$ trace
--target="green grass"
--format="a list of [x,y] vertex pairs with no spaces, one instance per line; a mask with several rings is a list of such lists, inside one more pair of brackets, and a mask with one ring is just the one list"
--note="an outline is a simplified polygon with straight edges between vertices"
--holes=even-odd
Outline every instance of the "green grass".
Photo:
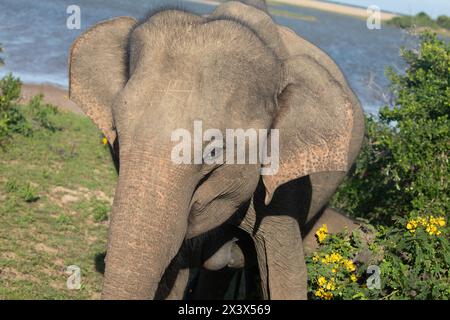
[[[0,151],[0,299],[86,299],[99,298],[101,289],[104,251],[106,251],[107,222],[116,181],[116,174],[107,148],[102,145],[100,134],[88,118],[65,112],[57,112],[47,116],[57,130],[35,130],[31,136],[15,135]],[[68,265],[78,265],[81,269],[81,282],[82,286],[80,290],[69,290],[66,286],[68,275],[64,272]]]
[[299,13],[285,10],[277,9],[270,9],[270,14],[277,16],[291,18],[299,20],[314,22],[317,21],[317,18],[313,16],[311,16],[300,14]]

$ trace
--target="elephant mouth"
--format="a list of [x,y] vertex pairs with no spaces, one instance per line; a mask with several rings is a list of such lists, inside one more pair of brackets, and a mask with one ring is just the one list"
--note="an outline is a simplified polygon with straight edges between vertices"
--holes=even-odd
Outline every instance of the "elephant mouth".
[[215,198],[208,202],[200,204],[201,203],[196,202],[193,204],[188,220],[187,234],[186,237],[189,238],[195,237],[212,229],[216,226],[215,215],[224,216],[231,214],[227,212],[222,208],[218,208],[214,205],[217,201],[218,198]]
[[[201,211],[192,210],[189,216],[186,237],[187,240],[198,236],[204,233],[208,232],[221,225],[224,224],[237,226],[243,218],[250,204],[250,200],[249,200],[238,206],[233,206],[231,201],[222,196],[219,196],[203,205]],[[224,202],[228,204],[224,206]]]

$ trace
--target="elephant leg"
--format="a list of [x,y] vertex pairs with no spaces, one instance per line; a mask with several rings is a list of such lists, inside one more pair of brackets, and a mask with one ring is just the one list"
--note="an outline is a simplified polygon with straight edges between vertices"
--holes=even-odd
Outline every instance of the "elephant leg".
[[253,237],[254,244],[257,256],[259,273],[260,275],[260,279],[261,295],[264,300],[268,300],[270,299],[268,279],[268,263],[265,243],[263,237]]
[[264,216],[256,228],[256,214],[252,203],[244,219],[241,223],[240,228],[249,233],[252,237],[254,242],[258,263],[261,281],[262,295],[264,299],[271,299],[276,300],[287,299],[291,300],[306,299],[307,295],[307,273],[303,250],[302,240],[299,225],[297,220],[291,216],[285,215],[280,215]]
[[272,300],[304,300],[307,296],[307,277],[306,266],[304,258],[302,241],[299,228],[298,223],[294,218],[287,216],[270,216],[264,218],[257,235],[255,237],[255,246],[260,249],[256,251],[262,253],[257,256],[263,258],[259,260],[261,276],[265,272],[264,276],[268,290],[268,297]]

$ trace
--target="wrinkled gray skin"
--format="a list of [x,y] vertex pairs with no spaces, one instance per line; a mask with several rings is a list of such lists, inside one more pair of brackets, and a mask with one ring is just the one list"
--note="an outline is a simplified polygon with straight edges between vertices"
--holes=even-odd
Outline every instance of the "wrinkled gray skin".
[[[214,269],[230,264],[233,254],[242,257],[234,244],[226,243],[235,239],[238,228],[249,235],[255,247],[261,276],[263,297],[274,299],[301,299],[306,297],[306,270],[303,254],[302,234],[306,235],[352,164],[359,150],[363,134],[363,119],[359,104],[336,65],[328,56],[287,28],[276,25],[265,10],[264,2],[248,1],[250,6],[236,1],[220,5],[209,18],[177,10],[167,10],[156,12],[140,23],[131,18],[122,17],[100,23],[79,37],[72,47],[70,62],[70,96],[103,131],[112,146],[120,168],[111,220],[102,297],[106,299],[128,299],[181,298],[188,278],[188,268],[199,264]],[[171,160],[171,133],[178,128],[193,129],[194,120],[203,120],[203,129],[278,129],[280,136],[280,169],[275,176],[260,176],[260,165],[176,165]],[[206,234],[211,237],[208,241],[198,240]],[[334,215],[327,222],[332,225]]]

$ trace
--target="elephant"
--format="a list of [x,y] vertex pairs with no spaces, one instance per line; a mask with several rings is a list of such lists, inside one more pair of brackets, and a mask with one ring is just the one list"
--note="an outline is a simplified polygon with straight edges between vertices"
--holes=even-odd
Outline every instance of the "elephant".
[[[119,17],[99,23],[78,37],[70,50],[69,95],[103,132],[111,147],[119,174],[111,215],[102,295],[102,299],[129,299],[182,298],[190,267],[199,265],[214,270],[227,265],[241,267],[255,260],[260,273],[262,296],[267,299],[306,299],[306,268],[304,258],[303,238],[311,238],[312,227],[319,222],[353,224],[326,206],[357,157],[364,136],[364,118],[360,104],[337,65],[322,51],[286,27],[277,25],[268,13],[265,1],[228,1],[220,5],[208,17],[175,8],[154,11],[141,21],[128,17]],[[173,133],[182,127],[193,133],[196,121],[201,121],[204,128],[216,128],[223,132],[229,129],[251,128],[267,134],[264,141],[270,141],[278,131],[278,147],[272,150],[279,158],[278,172],[271,174],[261,174],[268,165],[259,159],[256,163],[232,164],[207,161],[232,153],[229,149],[202,143],[190,156],[200,155],[202,162],[178,163],[173,161]],[[247,237],[256,252],[250,260],[235,242]],[[198,251],[208,252],[197,259],[193,258]]]

